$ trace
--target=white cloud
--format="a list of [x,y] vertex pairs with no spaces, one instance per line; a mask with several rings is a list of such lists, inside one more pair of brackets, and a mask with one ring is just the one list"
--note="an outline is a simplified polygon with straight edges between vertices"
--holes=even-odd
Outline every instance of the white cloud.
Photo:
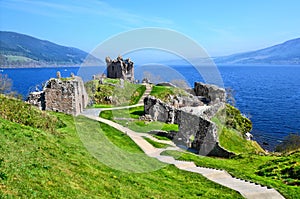
[[94,16],[97,17],[101,16],[116,21],[115,24],[119,22],[119,26],[126,26],[130,27],[135,26],[135,27],[142,26],[164,26],[173,24],[173,21],[168,19],[152,16],[143,16],[131,13],[128,11],[115,5],[113,6],[103,1],[93,0],[87,1],[75,0],[59,1],[55,2],[31,0],[11,0],[7,1],[1,1],[1,7],[18,10],[35,14],[40,15],[51,17],[66,17],[74,15],[80,15],[92,17]]

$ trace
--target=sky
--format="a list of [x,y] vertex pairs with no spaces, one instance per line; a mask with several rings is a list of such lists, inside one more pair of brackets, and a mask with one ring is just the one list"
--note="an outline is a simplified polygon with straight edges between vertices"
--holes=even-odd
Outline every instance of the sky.
[[5,31],[11,31],[26,34],[62,45],[71,46],[90,52],[107,39],[120,33],[138,28],[154,27],[171,29],[185,35],[198,43],[211,56],[219,56],[259,49],[274,45],[291,39],[300,37],[300,0],[294,0],[211,0],[148,0],[130,1],[112,0],[108,1],[100,0],[6,0],[0,0],[0,30]]

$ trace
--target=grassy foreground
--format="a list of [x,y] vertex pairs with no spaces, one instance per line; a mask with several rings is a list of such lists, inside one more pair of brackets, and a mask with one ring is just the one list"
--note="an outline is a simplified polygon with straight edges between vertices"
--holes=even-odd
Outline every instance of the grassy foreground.
[[198,166],[221,169],[225,170],[231,174],[231,175],[245,180],[249,180],[266,186],[273,187],[281,193],[287,198],[294,199],[299,198],[300,194],[299,180],[300,172],[300,152],[284,156],[245,154],[236,156],[230,159],[215,158],[211,157],[206,157],[195,155],[191,153],[182,153],[174,151],[166,151],[163,155],[169,155],[174,157],[179,160],[192,161]]
[[[54,131],[43,128],[32,127],[25,124],[9,121],[0,116],[0,198],[196,198],[200,197],[207,198],[242,198],[239,194],[231,190],[209,181],[200,175],[179,170],[174,167],[169,165],[155,171],[146,173],[133,173],[123,172],[113,169],[98,161],[91,155],[83,145],[76,131],[73,117],[57,113],[51,113],[52,117],[58,118],[65,124]],[[141,151],[127,136],[112,128],[104,125],[103,128],[99,128],[96,133],[103,134],[113,143],[121,149],[139,154]],[[100,123],[96,122],[83,117],[78,118],[87,131],[94,130],[94,126]],[[34,116],[39,118],[41,113],[37,111]]]

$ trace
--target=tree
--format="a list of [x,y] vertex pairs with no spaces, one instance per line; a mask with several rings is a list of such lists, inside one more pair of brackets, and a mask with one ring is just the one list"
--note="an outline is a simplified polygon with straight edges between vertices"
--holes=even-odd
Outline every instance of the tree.
[[3,94],[7,94],[11,93],[12,85],[12,80],[8,78],[7,74],[3,75],[4,74],[0,74],[0,93]]

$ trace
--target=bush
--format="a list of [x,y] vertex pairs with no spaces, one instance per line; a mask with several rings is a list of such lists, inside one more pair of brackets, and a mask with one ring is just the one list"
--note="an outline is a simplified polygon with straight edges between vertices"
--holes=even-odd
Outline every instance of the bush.
[[300,136],[299,134],[295,134],[294,133],[290,134],[283,139],[282,143],[280,143],[280,144],[276,146],[275,151],[278,152],[286,152],[293,151],[299,149],[300,149]]
[[252,124],[251,120],[241,114],[241,112],[236,108],[228,104],[226,104],[226,120],[225,120],[227,128],[232,128],[244,134],[251,131],[252,129]]

